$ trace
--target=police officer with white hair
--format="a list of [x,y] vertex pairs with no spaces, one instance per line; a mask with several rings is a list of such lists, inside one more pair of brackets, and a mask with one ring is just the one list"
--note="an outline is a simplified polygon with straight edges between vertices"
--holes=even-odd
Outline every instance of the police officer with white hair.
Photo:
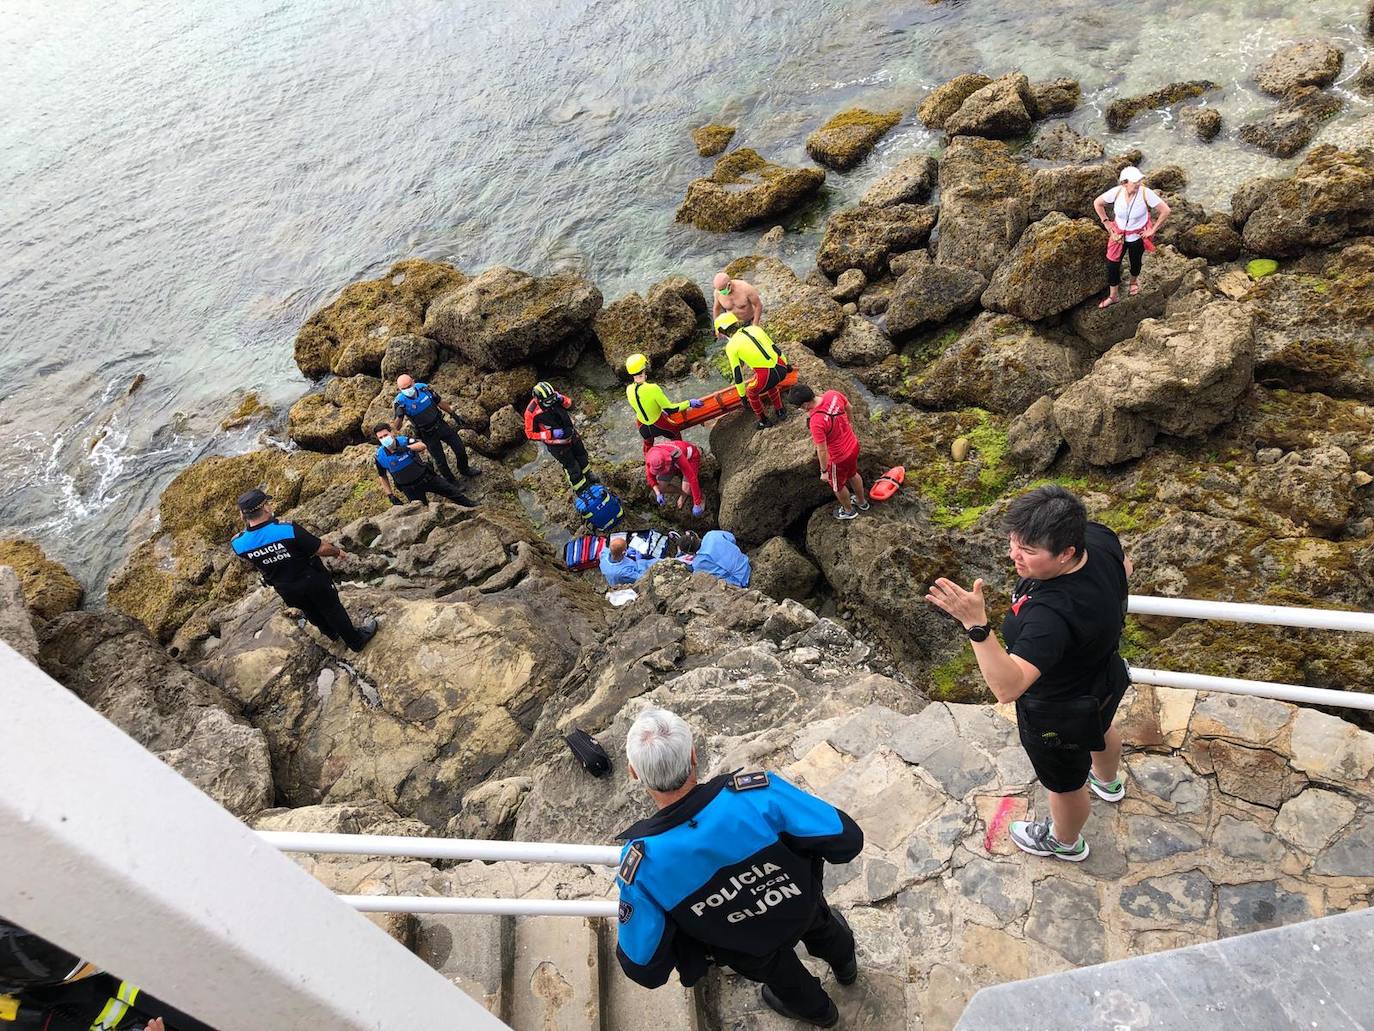
[[673,712],[650,707],[637,718],[628,733],[626,747],[630,777],[642,783],[659,811],[619,835],[626,842],[617,879],[620,897],[618,959],[627,977],[651,989],[665,984],[675,967],[683,984],[691,987],[714,962],[762,984],[762,1000],[778,1014],[819,1027],[833,1027],[838,1021],[837,1007],[794,950],[800,941],[811,955],[827,962],[841,985],[854,984],[858,971],[854,937],[845,919],[823,897],[823,862],[849,863],[863,848],[863,832],[847,814],[768,772],[734,772],[698,784],[698,764],[690,727]]

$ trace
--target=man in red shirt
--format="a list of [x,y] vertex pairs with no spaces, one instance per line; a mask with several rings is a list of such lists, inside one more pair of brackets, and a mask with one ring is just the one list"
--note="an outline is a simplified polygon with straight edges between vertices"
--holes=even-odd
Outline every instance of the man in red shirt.
[[849,520],[870,508],[862,480],[858,472],[859,443],[847,416],[849,404],[846,397],[838,390],[828,390],[817,399],[811,388],[803,384],[796,384],[789,393],[790,400],[807,414],[809,430],[816,447],[822,477],[833,490],[840,505],[835,514],[836,519]]
[[683,496],[679,501],[679,507],[689,492],[693,502],[692,515],[701,516],[705,511],[699,476],[701,456],[700,450],[695,444],[678,440],[657,442],[645,454],[646,477],[659,505],[666,504],[662,481],[681,475]]

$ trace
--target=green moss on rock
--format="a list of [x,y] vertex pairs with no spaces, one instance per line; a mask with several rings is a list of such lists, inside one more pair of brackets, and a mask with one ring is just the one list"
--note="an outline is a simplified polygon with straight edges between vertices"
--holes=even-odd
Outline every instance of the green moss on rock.
[[702,126],[692,131],[691,136],[700,156],[707,157],[716,156],[724,151],[736,133],[736,127],[711,123]]
[[881,138],[901,121],[902,115],[900,111],[877,112],[861,108],[851,108],[834,116],[807,138],[806,145],[808,154],[819,163],[838,170],[846,170],[856,165],[866,157]]

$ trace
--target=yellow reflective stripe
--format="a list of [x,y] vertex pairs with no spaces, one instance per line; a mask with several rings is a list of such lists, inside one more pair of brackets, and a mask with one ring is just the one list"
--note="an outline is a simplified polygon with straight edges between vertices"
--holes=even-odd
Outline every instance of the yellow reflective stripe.
[[0,995],[0,1021],[16,1021],[18,1016],[19,1004],[19,1000],[13,996],[5,995]]
[[117,998],[110,998],[91,1026],[90,1031],[109,1031],[116,1028],[121,1019],[127,1014],[129,1007],[127,1003]]
[[140,990],[137,986],[125,981],[120,984],[117,994],[118,999],[132,1006],[136,1003]]

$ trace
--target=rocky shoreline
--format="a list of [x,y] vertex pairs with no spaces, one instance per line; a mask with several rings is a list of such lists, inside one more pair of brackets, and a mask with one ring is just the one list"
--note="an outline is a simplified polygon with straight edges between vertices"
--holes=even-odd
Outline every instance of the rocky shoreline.
[[[640,696],[658,697],[709,728],[711,766],[780,762],[817,788],[849,776],[857,798],[901,780],[902,763],[931,763],[800,732],[812,724],[844,736],[872,706],[911,721],[930,704],[986,701],[963,638],[920,600],[933,577],[986,578],[997,612],[1012,584],[996,519],[1010,496],[1043,481],[1069,485],[1127,544],[1138,593],[1374,610],[1374,126],[1367,117],[1341,146],[1315,145],[1286,177],[1248,181],[1221,212],[1188,201],[1187,172],[1052,121],[1080,103],[1076,81],[964,75],[931,91],[916,116],[949,136],[941,154],[911,154],[852,207],[829,213],[814,268],[798,272],[773,255],[767,239],[726,267],[761,290],[766,328],[807,382],[849,395],[866,480],[899,463],[908,473],[899,496],[851,524],[831,519],[810,442],[796,419],[758,433],[741,413],[713,425],[702,473],[708,514],[700,522],[653,506],[615,377],[629,352],[645,351],[665,382],[720,382],[703,290],[681,275],[609,302],[587,277],[494,267],[477,274],[415,258],[347,288],[300,329],[294,352],[302,373],[324,382],[281,417],[245,402],[233,418],[262,426],[259,450],[197,461],[162,492],[156,529],[109,583],[108,610],[83,611],[81,586],[29,541],[0,541],[1,635],[236,814],[275,827],[343,829],[364,809],[369,830],[599,841],[638,805],[625,784],[584,783],[571,769],[560,734],[576,724],[615,746]],[[520,414],[539,378],[573,395],[595,469],[623,500],[630,525],[716,525],[733,532],[754,557],[754,588],[742,591],[665,565],[647,577],[638,602],[611,610],[595,575],[563,570],[549,537],[580,530],[559,472],[525,441]],[[1136,763],[1166,752],[1168,771],[1277,813],[1312,780],[1337,784],[1359,806],[1317,846],[1305,827],[1292,831],[1303,869],[1348,823],[1365,835],[1374,805],[1373,762],[1322,776],[1275,730],[1252,744],[1210,724],[1169,740],[1154,694],[1140,693]],[[1369,693],[1374,646],[1354,635],[1131,618],[1123,645],[1134,663]],[[349,610],[377,612],[382,630],[356,658],[305,629],[228,551],[238,493],[264,485],[279,513],[340,541],[350,554],[334,564]],[[390,505],[373,481],[368,426],[390,416],[393,378],[403,372],[433,384],[453,405],[485,475],[465,486],[479,507]],[[676,218],[712,232],[767,225],[820,190],[824,170],[773,165],[744,142],[691,186]],[[1136,163],[1173,209],[1134,296],[1102,310],[1104,241],[1091,201]],[[1342,55],[1308,42],[1274,55],[1257,74],[1278,105],[1269,123],[1240,127],[1238,138],[1277,154],[1301,151],[1327,115]],[[904,114],[850,109],[816,129],[807,149],[825,167],[852,168]],[[1112,104],[1106,128],[1121,130],[1137,111],[1179,104],[1180,129],[1211,140],[1221,131],[1202,79]],[[935,785],[961,806],[926,844],[942,857],[917,878],[965,876],[949,857],[986,815],[935,772]],[[1157,948],[1249,927],[1189,914],[1149,935],[1124,896],[1126,949]],[[1370,901],[1345,880],[1281,885],[1295,918]],[[856,863],[848,902],[877,906],[911,885],[880,889],[891,856]],[[1271,775],[1273,792],[1259,799],[1221,784],[1221,768]],[[704,156],[732,145],[732,127],[706,126],[693,137]],[[1357,874],[1353,838],[1330,868],[1339,879]],[[1026,796],[1030,786],[1001,769],[998,792]],[[1090,955],[1060,950],[1066,964],[1123,954],[1104,945]],[[1362,734],[1334,719],[1320,735]],[[907,848],[914,823],[883,848]],[[1207,884],[1241,876],[1222,863]],[[1193,738],[1232,742],[1189,751]],[[1165,863],[1158,878],[1193,876]]]

